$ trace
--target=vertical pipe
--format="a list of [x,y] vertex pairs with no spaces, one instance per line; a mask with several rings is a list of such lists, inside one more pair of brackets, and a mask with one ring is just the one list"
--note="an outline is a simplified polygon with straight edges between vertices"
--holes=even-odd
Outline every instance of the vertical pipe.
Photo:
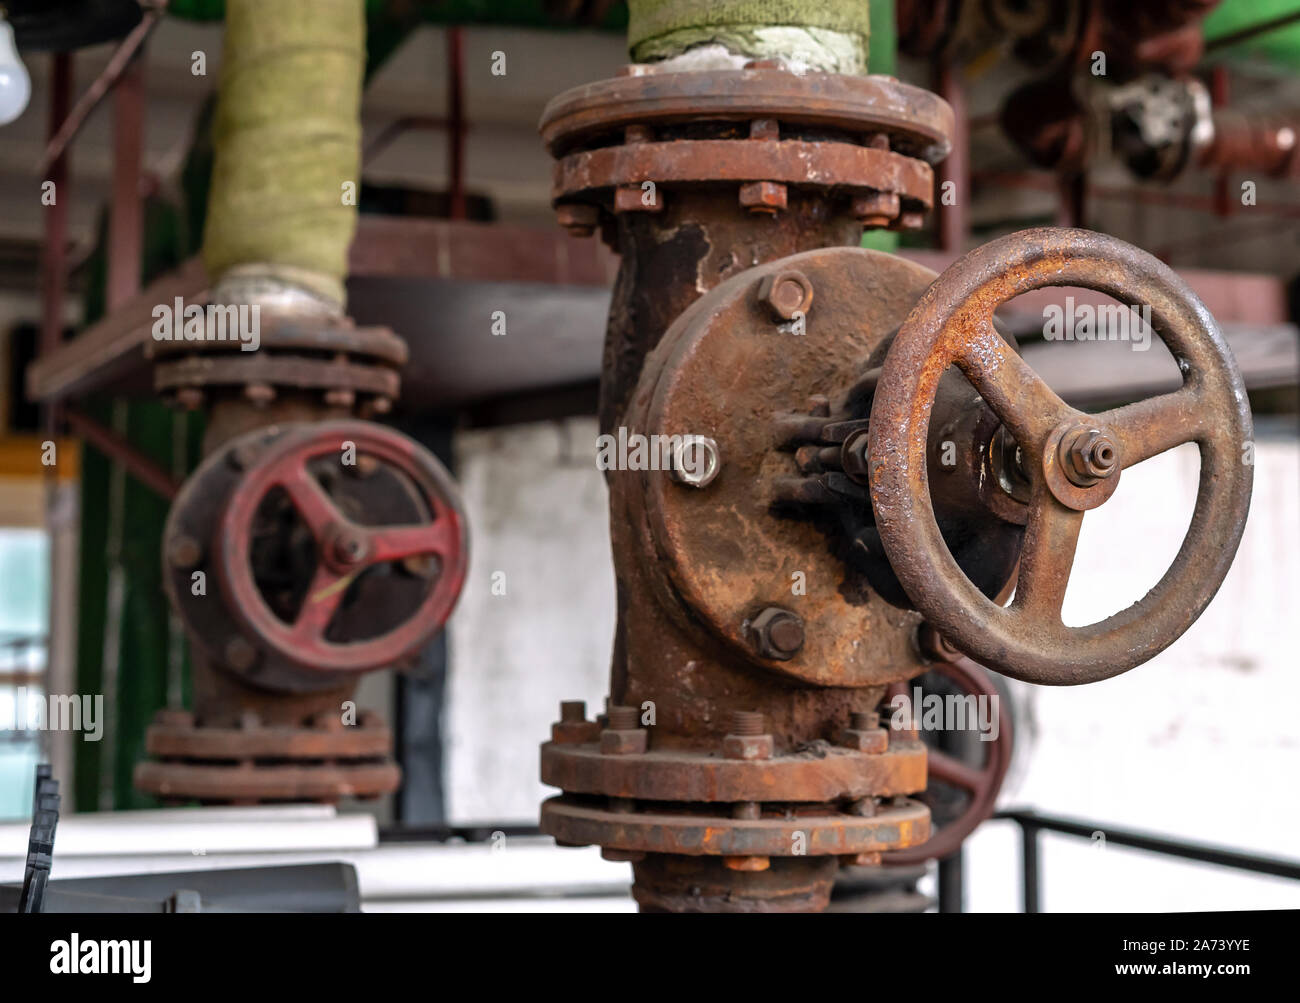
[[[44,525],[48,541],[48,566],[47,631],[43,685],[48,693],[56,688],[70,692],[74,690],[76,610],[69,601],[76,582],[69,582],[69,570],[76,566],[68,560],[67,497],[73,485],[60,485],[55,466],[47,466],[44,479]],[[45,207],[44,236],[41,252],[41,325],[37,349],[38,357],[54,351],[62,341],[66,270],[68,204],[70,195],[68,154],[65,149],[50,165],[47,180],[54,184],[54,203]],[[70,113],[73,84],[72,53],[56,53],[53,60],[48,125],[48,138],[56,137]],[[66,732],[47,735],[49,745],[44,751],[57,777],[64,779],[65,803],[71,805],[72,735]],[[59,432],[61,407],[52,401],[43,408],[42,425],[46,439],[55,440]]]
[[1040,885],[1038,827],[1031,822],[1021,819],[1023,887],[1023,913],[1036,915],[1039,911]]
[[938,908],[941,913],[960,913],[964,911],[964,851],[960,848],[951,855],[938,861]]
[[111,312],[140,291],[143,239],[143,208],[140,179],[141,175],[145,101],[143,60],[137,55],[119,79],[113,94],[113,203],[109,222],[106,309]]
[[[51,164],[47,180],[53,183],[55,199],[53,204],[45,207],[41,272],[42,294],[42,321],[38,353],[44,355],[56,349],[61,341],[67,231],[67,213],[69,192],[68,175],[68,155],[66,148]],[[56,53],[53,62],[48,127],[48,135],[51,140],[57,135],[70,110],[72,83],[72,54]]]
[[465,219],[467,214],[464,186],[464,154],[465,134],[463,85],[464,79],[463,29],[458,25],[447,28],[448,66],[448,137],[449,215],[451,219]]
[[969,128],[965,89],[960,66],[949,58],[939,61],[934,88],[953,108],[954,126],[951,153],[937,168],[935,203],[940,250],[958,255],[964,252],[969,228],[968,218],[970,179]]
[[[1231,99],[1229,71],[1226,66],[1220,65],[1212,68],[1210,88],[1211,104],[1214,109],[1226,108],[1230,103]],[[1214,181],[1214,206],[1216,214],[1222,217],[1230,216],[1232,209],[1232,200],[1229,196],[1229,172],[1225,166],[1217,172]]]

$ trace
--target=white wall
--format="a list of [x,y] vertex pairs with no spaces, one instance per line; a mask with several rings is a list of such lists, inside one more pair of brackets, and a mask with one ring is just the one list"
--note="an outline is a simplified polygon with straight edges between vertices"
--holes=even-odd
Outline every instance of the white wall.
[[[451,672],[448,690],[448,816],[455,821],[496,820],[536,821],[540,801],[554,793],[538,781],[538,750],[563,699],[586,699],[590,713],[604,705],[615,614],[605,486],[595,463],[596,419],[582,419],[463,434],[457,438],[457,470],[471,524],[471,554],[468,581],[450,625]],[[505,595],[492,595],[493,574],[504,574]]]

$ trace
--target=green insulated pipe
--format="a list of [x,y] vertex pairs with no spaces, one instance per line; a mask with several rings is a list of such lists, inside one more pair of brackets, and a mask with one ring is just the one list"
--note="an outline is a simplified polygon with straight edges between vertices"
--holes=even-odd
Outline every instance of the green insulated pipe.
[[782,57],[824,71],[846,73],[865,73],[869,38],[868,0],[672,0],[628,0],[629,14],[628,38],[631,57],[639,63],[676,57],[692,47],[713,43],[723,46],[731,53],[753,59]]
[[332,309],[343,310],[348,248],[356,227],[360,139],[359,112],[365,56],[365,25],[363,0],[227,0],[223,58],[213,130],[215,161],[204,236],[203,259],[215,287],[235,279],[260,280],[308,292]]

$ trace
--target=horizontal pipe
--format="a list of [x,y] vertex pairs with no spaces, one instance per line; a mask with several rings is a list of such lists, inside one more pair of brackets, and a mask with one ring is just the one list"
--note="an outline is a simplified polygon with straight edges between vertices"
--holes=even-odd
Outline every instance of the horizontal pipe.
[[[59,821],[54,851],[56,867],[71,858],[94,856],[99,859],[148,855],[194,857],[306,850],[353,851],[376,846],[377,829],[373,815],[355,814],[326,818],[266,822],[236,819],[219,822],[192,820],[162,823],[151,819],[141,822],[115,821],[104,825],[95,821],[92,813],[69,816]],[[30,829],[28,822],[0,824],[0,859],[25,860]],[[59,869],[59,877],[73,876]]]

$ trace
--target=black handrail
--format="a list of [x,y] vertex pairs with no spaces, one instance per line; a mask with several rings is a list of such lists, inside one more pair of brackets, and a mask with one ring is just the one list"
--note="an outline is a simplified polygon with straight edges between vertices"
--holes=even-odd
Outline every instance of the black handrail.
[[991,817],[995,820],[1008,820],[1020,825],[1022,840],[1022,868],[1023,912],[1039,913],[1040,868],[1038,850],[1038,833],[1048,831],[1090,840],[1100,831],[1108,845],[1113,844],[1184,859],[1255,873],[1300,880],[1300,861],[1248,853],[1207,844],[1184,841],[1095,823],[1044,815],[1032,810],[1000,810]]

